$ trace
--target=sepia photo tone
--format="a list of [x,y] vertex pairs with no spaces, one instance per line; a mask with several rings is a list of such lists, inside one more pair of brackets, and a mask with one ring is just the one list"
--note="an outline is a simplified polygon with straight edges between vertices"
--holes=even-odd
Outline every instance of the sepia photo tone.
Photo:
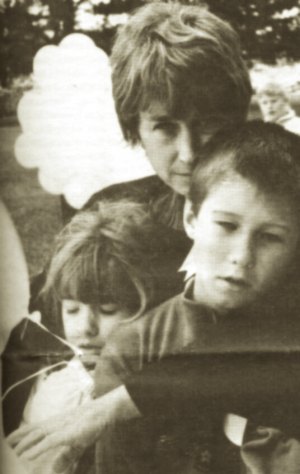
[[4,0],[0,2],[1,40],[0,132],[1,136],[0,266],[1,272],[1,472],[8,474],[39,473],[92,474],[272,474],[300,472],[299,354],[300,162],[300,1],[227,1],[55,0]]

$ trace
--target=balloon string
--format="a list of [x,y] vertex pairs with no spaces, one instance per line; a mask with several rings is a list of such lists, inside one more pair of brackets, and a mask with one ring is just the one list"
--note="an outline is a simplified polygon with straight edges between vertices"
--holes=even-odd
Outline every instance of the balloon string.
[[67,365],[67,361],[60,361],[60,362],[53,364],[42,369],[15,383],[8,388],[2,396],[1,399],[2,403],[7,396],[13,389],[31,379],[36,377],[41,374],[45,373],[50,370],[61,365]]

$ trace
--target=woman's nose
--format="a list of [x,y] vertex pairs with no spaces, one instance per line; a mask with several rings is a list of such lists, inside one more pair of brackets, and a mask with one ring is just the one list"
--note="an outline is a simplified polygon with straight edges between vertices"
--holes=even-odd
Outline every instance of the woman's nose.
[[178,157],[181,162],[191,165],[194,163],[195,159],[194,140],[193,141],[192,131],[184,124],[180,129],[177,139],[178,153]]

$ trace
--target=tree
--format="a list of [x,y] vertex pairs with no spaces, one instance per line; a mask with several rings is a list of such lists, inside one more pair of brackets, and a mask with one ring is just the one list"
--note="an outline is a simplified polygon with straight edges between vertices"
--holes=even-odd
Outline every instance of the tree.
[[239,32],[242,44],[247,58],[258,59],[268,62],[273,62],[279,57],[283,55],[289,58],[296,59],[300,58],[300,0],[205,0],[211,11],[230,22],[235,29]]
[[[32,60],[38,49],[47,44],[51,43],[56,44],[66,35],[74,31],[75,3],[73,0],[5,0],[0,3],[0,77],[1,85],[5,87],[9,85],[10,79],[21,74],[29,74],[32,69]],[[81,2],[77,1],[77,5]]]
[[[50,43],[57,44],[65,35],[75,31],[82,31],[92,37],[99,46],[109,53],[117,27],[117,16],[124,13],[128,13],[137,7],[147,2],[146,0],[0,0],[0,60],[1,64],[0,77],[2,85],[9,83],[9,77],[17,74],[30,72],[33,56],[40,47]],[[206,4],[208,9],[229,22],[239,32],[246,59],[258,59],[268,62],[273,62],[282,55],[294,59],[300,59],[300,0],[180,0],[184,3],[201,5]],[[85,26],[79,17],[84,9],[87,16],[101,19],[101,22],[90,22],[90,26]]]

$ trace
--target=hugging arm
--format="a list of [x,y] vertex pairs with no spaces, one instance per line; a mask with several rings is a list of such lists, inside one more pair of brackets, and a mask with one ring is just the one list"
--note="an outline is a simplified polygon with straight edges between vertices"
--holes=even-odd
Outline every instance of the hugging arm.
[[228,354],[174,355],[155,363],[145,365],[143,370],[132,375],[126,380],[126,386],[122,385],[107,394],[60,417],[56,417],[44,423],[21,428],[10,435],[8,441],[18,454],[31,460],[56,447],[61,449],[55,461],[55,472],[61,472],[82,455],[85,449],[99,439],[103,431],[111,423],[133,419],[142,415],[155,415],[156,422],[159,418],[170,419],[193,417],[196,411],[212,407],[225,413],[232,412],[248,418],[257,423],[278,428],[295,437],[300,437],[300,403],[299,399],[300,381],[300,355],[297,351],[292,353]]
[[163,417],[172,419],[195,416],[196,410],[213,409],[224,413],[231,412],[250,419],[255,423],[280,429],[289,435],[300,438],[300,351],[291,352],[234,353],[222,354],[180,354],[168,357],[156,363],[146,365],[141,372],[137,372],[127,379],[126,386],[128,392],[140,412],[144,415],[152,415],[155,408],[156,418]]

